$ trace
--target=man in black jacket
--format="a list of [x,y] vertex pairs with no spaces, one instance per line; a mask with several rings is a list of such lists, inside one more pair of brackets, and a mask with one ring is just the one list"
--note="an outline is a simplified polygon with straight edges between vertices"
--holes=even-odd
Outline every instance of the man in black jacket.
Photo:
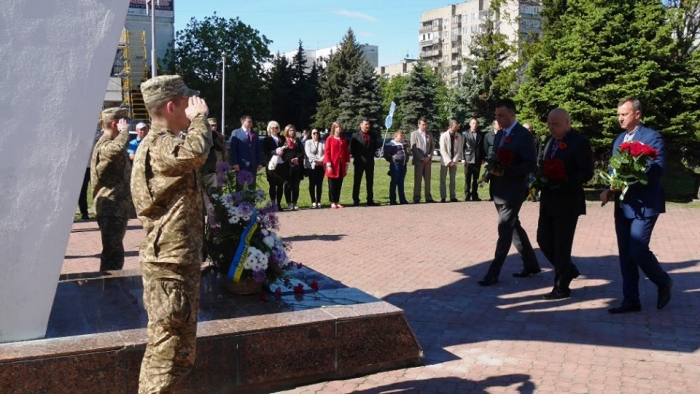
[[354,206],[359,206],[360,200],[359,194],[363,173],[366,173],[366,190],[367,206],[374,206],[378,205],[373,199],[374,158],[375,152],[377,148],[377,142],[378,138],[376,134],[370,131],[370,123],[367,118],[363,118],[360,124],[360,131],[354,133],[351,140],[350,147],[350,152],[353,158],[354,172],[354,178],[352,196]]
[[478,129],[478,119],[472,118],[469,123],[470,129],[464,132],[463,138],[464,144],[463,148],[465,169],[465,201],[480,201],[478,194],[478,182],[480,169],[485,158],[484,143],[483,144],[484,136]]
[[[549,113],[547,122],[551,135],[547,140],[542,154],[544,159],[541,174],[549,179],[542,187],[537,235],[537,242],[545,256],[555,268],[554,286],[552,291],[544,296],[545,299],[559,299],[569,297],[571,292],[569,285],[572,280],[579,276],[579,271],[570,258],[578,217],[586,213],[585,195],[583,186],[594,174],[592,152],[588,139],[571,129],[569,114],[561,108],[556,108]],[[559,174],[549,174],[562,166],[564,171],[558,170]],[[551,179],[564,175],[564,180]]]

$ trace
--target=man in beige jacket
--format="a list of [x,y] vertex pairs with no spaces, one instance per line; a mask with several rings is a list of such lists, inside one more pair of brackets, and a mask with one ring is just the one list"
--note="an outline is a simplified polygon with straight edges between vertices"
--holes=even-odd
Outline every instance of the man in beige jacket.
[[442,204],[446,202],[446,178],[448,171],[450,176],[450,202],[457,202],[456,193],[456,180],[457,164],[461,161],[463,156],[462,147],[462,137],[458,131],[459,126],[456,120],[450,120],[449,129],[445,132],[441,134],[439,143],[441,158],[440,181],[440,195]]

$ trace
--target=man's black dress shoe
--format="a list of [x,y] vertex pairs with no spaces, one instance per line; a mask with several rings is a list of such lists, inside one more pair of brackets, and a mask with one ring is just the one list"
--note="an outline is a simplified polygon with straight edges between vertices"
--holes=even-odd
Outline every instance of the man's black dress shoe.
[[491,277],[487,276],[482,279],[483,280],[478,281],[479,286],[485,287],[490,286],[497,283],[498,282],[498,278],[496,277]]
[[435,203],[435,200],[429,199],[431,200],[426,200],[426,203]]
[[440,199],[442,200],[439,202],[444,203],[447,201],[445,199]]
[[455,198],[454,199],[450,199],[450,202],[458,202],[459,200]]
[[367,206],[379,206],[380,204],[374,201],[368,201],[367,204]]
[[671,291],[673,284],[673,280],[670,280],[668,286],[658,287],[657,309],[661,309],[665,307],[671,299]]
[[353,201],[353,206],[356,207],[358,207],[360,205],[359,201],[355,201],[354,203]]
[[390,202],[390,206],[391,204],[392,206],[395,205],[399,205],[399,203],[395,202]]
[[556,300],[560,299],[569,298],[571,293],[570,290],[568,291],[561,290],[557,288],[556,288],[551,291],[551,292],[547,294],[542,297],[543,299],[552,300]]
[[400,201],[401,206],[402,205],[407,204],[409,204],[409,202],[405,200],[404,201]]
[[620,306],[608,309],[608,312],[612,314],[619,314],[631,312],[637,312],[641,311],[641,304],[639,303],[634,303],[626,304],[624,303],[620,305]]
[[534,275],[540,273],[542,269],[538,268],[535,270],[525,269],[519,272],[517,272],[512,275],[513,277],[522,278],[526,277],[530,275]]
[[476,197],[471,200],[477,202],[483,201],[478,197]]

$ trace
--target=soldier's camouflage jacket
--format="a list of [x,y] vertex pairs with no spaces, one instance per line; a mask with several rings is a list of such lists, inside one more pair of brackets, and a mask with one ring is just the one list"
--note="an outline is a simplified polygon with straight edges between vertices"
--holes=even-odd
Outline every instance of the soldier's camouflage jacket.
[[128,217],[131,202],[130,191],[130,180],[131,166],[126,149],[128,141],[129,131],[119,132],[117,137],[113,139],[103,133],[95,145],[92,155],[90,164],[91,182],[93,186],[93,202],[97,216],[111,216]]

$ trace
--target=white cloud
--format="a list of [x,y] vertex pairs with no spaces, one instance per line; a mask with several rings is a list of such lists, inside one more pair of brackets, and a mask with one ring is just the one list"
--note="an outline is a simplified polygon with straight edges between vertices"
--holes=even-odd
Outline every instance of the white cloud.
[[346,16],[351,18],[362,19],[372,22],[378,22],[378,19],[370,15],[359,12],[347,10],[345,9],[341,9],[337,10],[333,10],[332,12],[339,15]]

